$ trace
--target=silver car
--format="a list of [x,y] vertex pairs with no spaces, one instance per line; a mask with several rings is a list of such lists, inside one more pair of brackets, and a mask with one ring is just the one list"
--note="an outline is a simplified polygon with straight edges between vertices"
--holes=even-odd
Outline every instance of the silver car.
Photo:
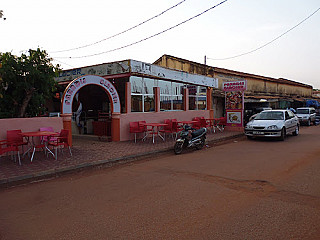
[[275,137],[284,140],[287,134],[291,133],[295,136],[299,134],[299,120],[292,111],[288,110],[267,110],[259,113],[252,121],[248,122],[245,128],[245,134],[248,138],[259,137]]
[[300,122],[300,123],[304,123],[310,126],[312,122],[315,123],[316,117],[316,113],[315,108],[311,107],[305,107],[301,108],[297,108],[296,113],[297,116]]

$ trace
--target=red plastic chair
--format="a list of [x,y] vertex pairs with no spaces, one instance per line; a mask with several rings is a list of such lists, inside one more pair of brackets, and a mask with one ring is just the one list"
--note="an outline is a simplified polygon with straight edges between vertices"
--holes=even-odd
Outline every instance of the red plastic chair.
[[[10,145],[7,140],[1,140],[0,143],[0,156],[4,154],[5,153],[13,152],[17,152],[19,165],[21,165],[21,161],[18,147],[17,145]],[[15,161],[16,159],[16,154],[15,156]]]
[[[177,123],[177,127],[176,128],[177,132],[179,132],[183,130],[183,126],[182,126]],[[177,119],[171,119],[171,122],[177,122]]]
[[217,126],[218,124],[217,128],[221,131],[223,131],[226,125],[227,119],[226,121],[226,117],[220,117]]
[[138,121],[138,125],[141,132],[143,133],[148,131],[148,130],[145,124],[147,122],[145,121]]
[[25,142],[22,135],[19,134],[23,132],[19,129],[20,130],[8,130],[7,133],[7,141],[10,146],[18,146],[16,147],[22,146],[22,151],[24,154],[24,150],[23,146],[28,144],[28,142]]
[[203,128],[207,128],[209,130],[211,126],[210,127],[210,123],[207,122],[206,119],[202,118],[198,119],[200,120],[200,127]]
[[[68,147],[69,149],[70,154],[72,157],[71,147],[68,140],[69,132],[69,130],[63,129],[60,132],[59,136],[55,137],[56,139],[54,140],[50,138],[48,144],[48,145],[53,147],[55,150],[55,158],[57,161],[57,151],[59,147],[62,151],[62,146],[63,148]],[[62,152],[63,154],[63,151]]]
[[176,140],[178,133],[184,128],[180,127],[179,128],[178,122],[176,120],[172,120],[172,132],[175,133],[175,138]]
[[164,122],[165,124],[169,124],[168,125],[163,127],[163,129],[161,129],[158,131],[164,134],[164,138],[166,134],[167,133],[171,133],[173,138],[172,124],[172,120],[170,119],[165,119]]
[[139,127],[139,122],[129,122],[129,129],[130,133],[134,133],[135,135],[135,144],[136,142],[137,134],[144,133],[145,131],[145,126],[141,126],[141,123]]
[[197,123],[193,123],[192,127],[196,129],[200,129],[201,127],[200,118],[199,117],[195,117],[191,120],[196,121],[197,121]]

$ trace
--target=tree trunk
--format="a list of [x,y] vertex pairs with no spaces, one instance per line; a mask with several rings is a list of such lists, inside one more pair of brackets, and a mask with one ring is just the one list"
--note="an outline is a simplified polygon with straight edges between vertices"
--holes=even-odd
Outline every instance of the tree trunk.
[[35,88],[32,88],[27,91],[26,92],[25,98],[24,99],[21,105],[20,110],[18,116],[20,118],[24,117],[25,115],[26,109],[33,94],[35,90]]

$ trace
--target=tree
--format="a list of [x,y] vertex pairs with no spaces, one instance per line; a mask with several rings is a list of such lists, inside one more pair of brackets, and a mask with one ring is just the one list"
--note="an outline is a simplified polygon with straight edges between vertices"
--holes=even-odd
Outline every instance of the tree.
[[29,50],[27,54],[23,54],[19,57],[11,54],[10,52],[4,53],[0,53],[0,114],[1,114],[0,118],[9,117],[23,117],[27,116],[32,117],[40,114],[46,100],[52,97],[56,87],[56,83],[54,79],[60,65],[55,66],[51,63],[51,59],[45,51],[38,48],[37,50]]

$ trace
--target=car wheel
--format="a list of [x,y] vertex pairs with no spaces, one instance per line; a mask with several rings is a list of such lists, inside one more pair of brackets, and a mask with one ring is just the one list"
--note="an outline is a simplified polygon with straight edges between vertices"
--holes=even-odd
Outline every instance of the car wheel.
[[292,134],[293,136],[297,136],[299,133],[299,125],[297,125],[293,133]]
[[286,132],[285,128],[282,128],[281,133],[280,140],[283,141],[284,141],[286,136]]
[[309,127],[311,124],[311,120],[309,118],[307,124]]

